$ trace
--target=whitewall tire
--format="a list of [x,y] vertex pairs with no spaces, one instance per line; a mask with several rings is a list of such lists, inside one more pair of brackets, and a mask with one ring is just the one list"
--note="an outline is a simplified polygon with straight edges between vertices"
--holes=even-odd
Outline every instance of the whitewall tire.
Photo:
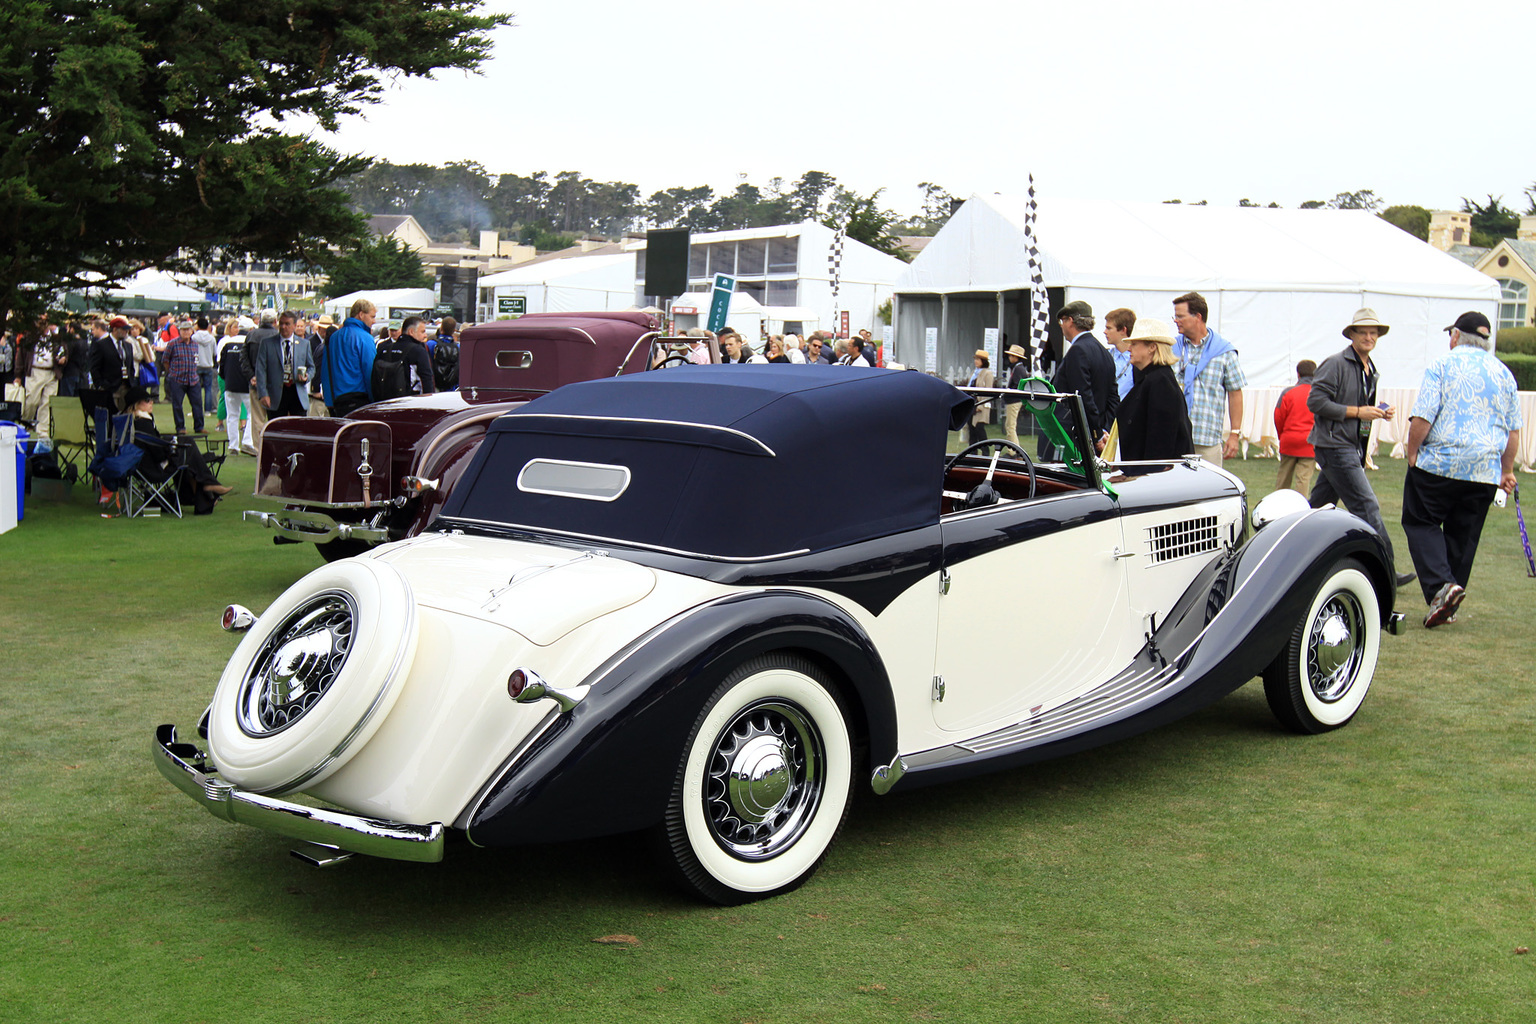
[[727,675],[701,711],[683,751],[665,820],[659,831],[663,861],[685,888],[710,901],[730,906],[796,889],[815,871],[844,823],[851,799],[855,747],[841,699],[822,671],[801,657],[777,653],[753,658]]
[[1263,674],[1266,697],[1274,714],[1285,727],[1301,733],[1321,733],[1348,724],[1363,702],[1372,682],[1380,646],[1381,618],[1378,596],[1362,566],[1351,559],[1336,563],[1294,628],[1287,644]]
[[332,563],[310,573],[281,595],[262,615],[232,656],[215,692],[209,722],[210,752],[222,775],[236,785],[259,792],[282,793],[313,785],[336,771],[368,741],[390,711],[414,659],[418,637],[416,604],[407,580],[392,566],[368,558]]

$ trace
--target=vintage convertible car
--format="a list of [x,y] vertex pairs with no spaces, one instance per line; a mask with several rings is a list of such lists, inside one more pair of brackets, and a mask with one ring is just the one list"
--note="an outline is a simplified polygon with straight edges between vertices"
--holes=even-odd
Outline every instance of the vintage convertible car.
[[530,314],[515,320],[467,326],[461,334],[460,387],[457,391],[393,399],[366,405],[344,418],[284,417],[272,420],[265,429],[257,461],[256,494],[281,499],[287,507],[281,512],[249,511],[246,516],[273,531],[274,543],[313,542],[326,561],[358,554],[379,543],[417,534],[436,516],[492,421],[504,412],[567,383],[636,372],[681,359],[667,354],[654,315],[637,311]]
[[[442,858],[446,829],[478,845],[530,844],[649,829],[666,869],[698,896],[727,905],[783,892],[804,883],[832,844],[859,784],[883,794],[1057,756],[1152,728],[1204,707],[1259,674],[1277,718],[1294,731],[1321,733],[1349,722],[1370,689],[1383,628],[1394,623],[1392,573],[1374,530],[1349,513],[1266,498],[1249,521],[1242,482],[1200,459],[1104,467],[1059,409],[1078,398],[1031,392],[1025,404],[1065,459],[1040,465],[1006,441],[986,441],[945,460],[948,434],[967,420],[974,398],[920,372],[812,367],[693,367],[571,385],[497,418],[435,523],[421,535],[316,569],[256,617],[232,605],[225,626],[246,630],[199,729],[207,750],[160,725],[153,750],[161,772],[211,813],[305,841],[297,853],[320,864],[356,852],[425,862]],[[1025,617],[1008,613],[1009,597],[1032,585],[1050,594]]]

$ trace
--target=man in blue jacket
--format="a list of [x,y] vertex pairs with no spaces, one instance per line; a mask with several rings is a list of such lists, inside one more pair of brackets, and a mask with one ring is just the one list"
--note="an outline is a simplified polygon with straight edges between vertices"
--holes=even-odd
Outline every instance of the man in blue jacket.
[[334,416],[341,417],[371,401],[370,382],[373,363],[377,349],[371,331],[376,315],[376,305],[365,299],[358,299],[353,304],[347,318],[340,329],[331,335],[327,342],[320,370],[324,400]]

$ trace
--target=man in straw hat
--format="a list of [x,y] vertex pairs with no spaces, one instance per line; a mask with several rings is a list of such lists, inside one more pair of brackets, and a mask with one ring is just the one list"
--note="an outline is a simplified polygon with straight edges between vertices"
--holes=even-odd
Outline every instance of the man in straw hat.
[[1523,425],[1516,383],[1510,370],[1494,357],[1490,323],[1482,313],[1467,312],[1448,328],[1451,350],[1434,360],[1426,369],[1412,409],[1406,452],[1409,466],[1404,485],[1402,523],[1428,608],[1423,624],[1429,629],[1454,621],[1466,588],[1488,508],[1500,488],[1509,493],[1515,488],[1514,462]]
[[[1377,406],[1378,373],[1370,354],[1389,329],[1370,308],[1361,308],[1342,332],[1351,345],[1324,360],[1317,370],[1306,403],[1315,420],[1307,441],[1313,446],[1320,473],[1308,501],[1313,508],[1340,503],[1375,528],[1387,550],[1389,561],[1395,561],[1392,543],[1380,514],[1379,504],[1364,469],[1364,451],[1372,420],[1393,418],[1395,410],[1383,403]],[[1413,573],[1396,573],[1396,586],[1402,587],[1416,578]]]

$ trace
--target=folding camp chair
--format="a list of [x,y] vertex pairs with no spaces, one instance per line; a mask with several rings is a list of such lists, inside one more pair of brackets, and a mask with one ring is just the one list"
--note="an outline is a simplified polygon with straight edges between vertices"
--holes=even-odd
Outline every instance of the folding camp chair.
[[47,400],[51,418],[54,450],[60,462],[64,478],[73,481],[80,478],[84,469],[89,465],[93,448],[92,435],[88,429],[83,405],[75,398],[54,395]]
[[[179,519],[183,514],[179,491],[182,473],[188,472],[185,466],[178,465],[164,480],[150,479],[141,468],[135,468],[124,479],[117,492],[118,497],[122,502],[123,514],[129,517],[154,516],[160,515],[162,511]],[[124,413],[111,418],[111,425],[106,441],[108,455],[115,455],[122,446],[133,440],[133,432],[129,430],[129,416]],[[106,410],[98,408],[96,412],[98,425],[102,420]]]

